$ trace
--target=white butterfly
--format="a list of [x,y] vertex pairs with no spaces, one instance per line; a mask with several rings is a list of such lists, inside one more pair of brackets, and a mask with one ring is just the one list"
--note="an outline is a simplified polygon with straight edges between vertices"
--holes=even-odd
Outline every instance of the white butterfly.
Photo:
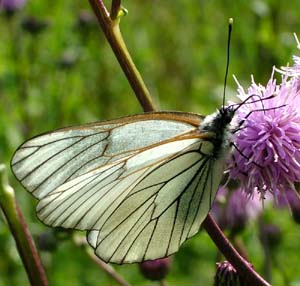
[[120,263],[129,263],[166,257],[176,252],[182,243],[197,233],[213,202],[223,173],[226,155],[230,150],[231,121],[234,114],[233,108],[222,108],[212,115],[205,117],[196,114],[176,112],[157,112],[61,129],[32,138],[19,147],[11,162],[12,170],[19,181],[38,200],[37,211],[38,218],[47,225],[88,231],[86,240],[94,249],[96,255],[106,262]]

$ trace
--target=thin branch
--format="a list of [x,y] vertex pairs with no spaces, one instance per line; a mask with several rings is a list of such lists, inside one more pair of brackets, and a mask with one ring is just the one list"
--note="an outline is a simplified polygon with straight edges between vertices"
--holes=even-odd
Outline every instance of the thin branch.
[[99,258],[89,251],[87,251],[88,254],[93,261],[104,271],[111,277],[120,285],[125,286],[130,286],[132,285],[128,282],[120,275],[118,273],[112,266],[106,263],[99,259]]
[[9,226],[11,232],[15,240],[18,251],[23,263],[26,270],[29,281],[32,286],[47,286],[48,282],[36,248],[27,226],[18,203],[15,198],[14,191],[8,182],[5,166],[2,163],[0,166],[0,206],[5,216]]
[[167,286],[167,284],[165,280],[163,279],[164,280],[160,280],[159,285],[160,286]]
[[121,7],[121,0],[112,0],[111,10],[110,17],[112,21],[113,19],[113,21],[117,19],[119,11],[120,11]]
[[125,44],[120,31],[119,26],[119,19],[112,20],[102,0],[89,0],[90,4],[92,7],[97,17],[99,23],[119,63],[138,99],[140,103],[143,107],[144,111],[150,111],[154,110],[154,106],[149,92],[139,72],[134,64]]
[[74,242],[77,246],[84,247],[85,250],[88,255],[96,264],[102,270],[106,273],[115,281],[120,285],[123,286],[130,286],[132,285],[128,282],[119,274],[117,272],[112,266],[104,262],[100,259],[93,253],[90,251],[90,247],[87,246],[87,244],[86,239],[82,239],[79,237],[74,236],[73,239]]

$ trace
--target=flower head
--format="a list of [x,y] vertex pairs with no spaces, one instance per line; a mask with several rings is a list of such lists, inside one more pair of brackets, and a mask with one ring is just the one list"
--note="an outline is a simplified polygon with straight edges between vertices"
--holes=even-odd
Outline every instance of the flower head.
[[58,245],[58,240],[55,234],[56,233],[51,230],[42,233],[37,236],[37,244],[39,249],[43,251],[47,251],[50,252],[56,250],[56,249]]
[[276,206],[280,208],[284,208],[285,207],[289,208],[290,211],[293,218],[296,223],[300,224],[300,195],[299,191],[291,190],[287,190],[283,195],[282,193],[278,194],[277,204]]
[[24,5],[26,1],[27,0],[2,0],[2,3],[0,0],[0,7],[5,11],[11,13],[15,12],[17,10],[21,9]]
[[262,213],[263,207],[260,198],[258,194],[254,194],[253,197],[248,197],[246,193],[240,190],[239,188],[231,191],[224,187],[220,187],[218,191],[216,199],[212,207],[211,213],[218,223],[219,226],[223,229],[229,229],[232,233],[236,233],[244,229],[249,221],[255,218]]
[[[237,148],[234,152],[230,164],[230,174],[232,178],[240,180],[243,188],[248,194],[252,195],[254,190],[258,190],[263,197],[268,190],[273,193],[282,192],[288,189],[294,189],[294,183],[300,181],[300,86],[298,77],[290,77],[289,74],[282,76],[281,84],[277,84],[273,71],[271,78],[266,86],[256,84],[253,78],[251,85],[246,92],[239,84],[238,91],[240,99],[244,101],[251,96],[251,99],[247,101],[240,107],[236,114],[238,122],[243,122],[239,132],[234,136],[234,142]],[[295,61],[295,70],[300,62]]]

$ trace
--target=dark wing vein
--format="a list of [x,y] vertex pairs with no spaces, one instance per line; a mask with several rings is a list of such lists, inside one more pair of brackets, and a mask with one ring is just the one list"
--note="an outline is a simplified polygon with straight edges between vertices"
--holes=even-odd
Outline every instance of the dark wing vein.
[[[85,138],[81,137],[83,138],[80,138],[76,141],[72,143],[73,144],[67,146],[56,153],[47,158],[45,161],[43,161],[30,171],[29,171],[24,177],[20,178],[21,183],[23,181],[29,176],[33,173],[39,168],[53,158],[58,155],[67,150],[75,145],[79,142],[83,140]],[[39,147],[39,150],[43,147],[47,145],[42,145],[44,146]],[[51,143],[55,143],[57,142],[53,142]],[[67,139],[69,139],[68,137]]]
[[[195,214],[195,215],[192,222],[190,226],[190,228],[188,232],[188,237],[187,235],[188,239],[191,235],[190,234],[192,227],[194,224],[197,217],[197,215],[200,209],[200,206],[202,203],[203,196],[206,190],[207,182],[208,178],[210,174],[211,169],[208,167],[210,167],[210,160],[207,162],[209,162],[209,166],[207,167],[206,168],[206,176],[204,180],[203,188],[202,188],[200,197],[197,208]],[[200,225],[199,226],[200,228]]]
[[[122,164],[110,174],[109,172],[114,166],[114,165],[100,173],[95,176],[92,180],[88,180],[89,178],[79,181],[79,183],[84,182],[86,179],[86,184],[82,185],[80,189],[81,191],[85,188],[89,186],[89,189],[84,190],[83,194],[77,192],[73,192],[70,196],[65,199],[60,201],[60,197],[64,195],[68,190],[72,189],[73,185],[67,188],[62,191],[56,191],[54,194],[60,193],[53,199],[48,201],[48,203],[45,203],[42,208],[39,208],[38,211],[41,215],[43,209],[49,206],[49,204],[57,204],[57,206],[50,211],[47,216],[43,216],[43,219],[47,220],[48,217],[59,208],[61,209],[61,213],[56,215],[57,219],[56,220],[60,218],[63,213],[67,213],[70,207],[72,207],[73,203],[76,199],[80,200],[84,198],[84,201],[82,202],[80,207],[84,206],[84,203],[93,197],[100,189],[96,187],[108,178],[111,178],[111,176],[121,170],[124,164]],[[103,188],[110,184],[111,180],[105,184],[100,187]],[[72,211],[61,223],[63,224],[65,220],[67,220],[72,213]],[[99,177],[107,173],[100,181],[96,181]],[[102,195],[99,199],[103,198],[108,191]],[[53,195],[53,194],[49,194],[49,199]],[[56,221],[53,221],[54,226]],[[117,175],[119,177],[122,173]],[[86,215],[84,212],[82,216]],[[80,196],[77,199],[76,196]],[[64,205],[66,205],[65,207],[64,209]],[[89,196],[86,198],[84,197]],[[88,212],[89,210],[85,211]],[[72,200],[73,197],[73,202]]]
[[[103,228],[107,222],[114,213],[118,211],[121,206],[127,202],[125,201],[132,200],[131,196],[135,196],[140,192],[144,192],[153,187],[158,186],[156,185],[161,185],[161,187],[156,191],[155,191],[154,195],[161,191],[161,190],[166,184],[170,182],[175,178],[179,176],[188,170],[192,167],[198,164],[202,159],[201,157],[200,160],[196,161],[191,165],[185,167],[184,169],[167,180],[159,182],[156,182],[151,185],[149,185],[146,187],[136,190],[137,187],[138,189],[139,184],[143,184],[143,176],[140,181],[135,184],[135,186],[128,194],[120,203],[103,223]],[[194,151],[188,151],[188,152],[177,154],[169,159],[163,162],[157,166],[152,170],[146,174],[145,173],[145,177],[147,177],[155,172],[157,172],[162,168],[169,163],[182,156],[187,155],[185,154],[196,152]],[[110,235],[111,231],[112,232],[120,225],[131,215],[135,212],[138,208],[137,209],[133,209],[131,213],[129,213],[127,217],[126,217],[113,229],[108,233],[106,237],[103,238],[103,240]],[[165,211],[168,209],[173,202],[172,202],[166,207]],[[185,190],[188,186],[183,190],[181,194],[184,193]],[[176,198],[175,197],[174,201],[178,199]],[[131,192],[134,190],[134,193]],[[99,230],[101,231],[101,227]],[[142,206],[141,204],[140,207]]]
[[[90,145],[86,148],[81,150],[80,152],[76,154],[72,157],[65,161],[62,161],[60,166],[59,166],[51,173],[46,177],[33,189],[33,193],[39,188],[56,173],[58,172],[69,163],[74,160],[83,153],[88,151],[88,150],[102,142],[108,138],[106,137]],[[50,158],[38,166],[37,165],[36,169],[32,171],[34,172],[43,165],[47,163],[47,161],[48,161],[57,156],[60,152],[52,156],[52,158]],[[68,177],[62,181],[62,184],[66,182],[68,178]],[[75,144],[70,146],[64,150],[62,151],[66,151],[69,147],[73,147]],[[76,144],[81,141],[85,139],[84,137],[83,139],[76,142]],[[82,167],[81,165],[80,169]]]
[[[77,135],[75,136],[71,136],[58,139],[51,141],[41,145],[35,145],[25,146],[21,146],[20,149],[16,150],[18,151],[22,149],[27,149],[36,148],[36,150],[35,150],[31,153],[26,156],[22,157],[18,160],[12,163],[11,166],[14,166],[19,163],[27,159],[31,156],[36,152],[40,150],[40,148],[45,146],[50,145],[54,143],[56,143],[60,141],[64,141],[68,139],[72,139],[77,138],[81,139],[83,137],[78,135]],[[31,139],[31,140],[35,138],[35,137]],[[78,142],[77,140],[75,143]]]
[[192,195],[188,203],[187,212],[186,216],[184,217],[184,221],[181,229],[181,233],[180,235],[178,248],[180,245],[180,243],[182,240],[183,233],[186,227],[187,222],[189,215],[189,214],[192,210],[191,206],[193,201],[195,201],[195,199],[194,198],[197,193],[197,191],[203,175],[205,171],[205,165],[202,165],[198,172],[199,177],[197,181],[197,183],[194,188]]

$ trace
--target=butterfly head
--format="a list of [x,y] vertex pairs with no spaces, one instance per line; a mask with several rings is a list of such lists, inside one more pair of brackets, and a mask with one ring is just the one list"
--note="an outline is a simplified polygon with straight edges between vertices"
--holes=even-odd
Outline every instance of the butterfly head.
[[225,128],[228,124],[230,124],[232,120],[235,113],[235,110],[233,106],[231,105],[227,107],[225,107],[223,106],[219,111],[221,121],[223,122]]
[[223,107],[221,108],[214,113],[210,115],[206,116],[204,120],[200,126],[200,130],[206,132],[214,132],[218,137],[218,133],[221,137],[228,128],[233,118],[235,113],[235,111],[234,107],[230,105],[231,106]]

